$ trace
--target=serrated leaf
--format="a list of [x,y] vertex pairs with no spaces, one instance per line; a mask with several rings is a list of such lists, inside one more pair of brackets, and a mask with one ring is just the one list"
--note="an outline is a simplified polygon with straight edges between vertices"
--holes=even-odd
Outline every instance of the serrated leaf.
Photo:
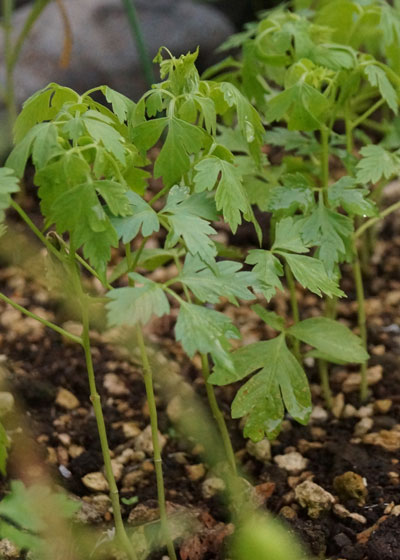
[[4,211],[9,207],[10,203],[10,195],[14,193],[19,191],[19,179],[15,174],[14,170],[3,166],[0,170],[0,220],[4,219]]
[[320,151],[320,147],[314,136],[308,133],[302,131],[288,130],[287,128],[279,127],[274,127],[274,128],[266,132],[264,137],[267,144],[270,144],[274,146],[284,147],[286,151],[295,151],[299,155],[306,155]]
[[248,288],[254,281],[251,273],[240,271],[242,267],[241,263],[230,261],[222,261],[215,263],[212,268],[206,265],[199,257],[187,254],[182,272],[178,279],[189,288],[198,299],[202,302],[218,303],[219,299],[223,297],[227,298],[230,302],[237,305],[237,298],[245,300],[254,299],[254,296]]
[[269,251],[258,249],[249,251],[245,263],[254,265],[253,271],[256,277],[256,281],[253,288],[256,293],[262,293],[268,302],[275,294],[277,289],[282,290],[283,288],[279,277],[283,275],[283,267],[279,260]]
[[242,183],[242,179],[235,166],[227,161],[212,156],[202,159],[195,167],[196,174],[194,178],[195,188],[197,192],[201,192],[205,190],[212,190],[216,187],[216,193],[215,198],[217,209],[222,211],[225,219],[229,224],[234,234],[242,220],[241,213],[248,215],[251,213],[251,207]]
[[[109,124],[101,121],[96,118],[90,117],[86,114],[82,117],[85,126],[89,134],[95,141],[99,143],[119,161],[120,163],[125,164],[125,151],[124,146],[125,140],[115,128]],[[101,113],[97,113],[96,117],[100,114]]]
[[356,180],[350,177],[343,177],[328,188],[328,201],[333,208],[337,208],[341,206],[348,214],[352,215],[369,216],[373,216],[377,215],[377,209],[375,204],[373,201],[366,198],[370,193],[368,189],[357,185]]
[[328,105],[327,99],[317,90],[305,82],[301,81],[281,92],[270,100],[266,114],[267,122],[279,121],[286,116],[288,123],[288,129],[293,130],[312,131],[320,128],[324,119],[324,115]]
[[208,137],[207,133],[200,128],[175,117],[167,118],[168,130],[166,138],[154,166],[154,178],[162,177],[165,185],[170,186],[178,182],[181,178],[190,168],[190,156],[193,154],[198,154],[207,141]]
[[38,127],[36,132],[32,150],[32,159],[36,169],[39,169],[47,164],[47,163],[53,156],[58,154],[61,150],[57,142],[58,134],[57,126],[53,123],[41,123]]
[[140,228],[142,231],[142,236],[147,237],[153,233],[159,231],[160,225],[157,214],[146,201],[134,192],[129,191],[125,194],[129,202],[130,211],[128,216],[122,218],[112,217],[111,222],[116,230],[119,238],[121,238],[124,244],[129,243],[138,235]]
[[214,262],[214,258],[216,254],[216,249],[215,245],[209,236],[217,233],[207,221],[195,214],[190,212],[185,205],[187,193],[186,188],[176,186],[170,191],[166,205],[161,213],[168,219],[171,229],[167,237],[165,247],[168,249],[174,247],[181,237],[182,238],[189,252],[194,255],[197,254],[206,262]]
[[232,370],[232,359],[229,353],[230,347],[229,339],[240,338],[240,333],[227,316],[212,309],[185,302],[182,301],[175,329],[175,336],[177,341],[181,342],[184,350],[191,358],[197,352],[205,354],[210,353],[215,363],[220,365],[226,369]]
[[250,307],[253,311],[268,325],[274,329],[279,331],[283,331],[285,327],[285,323],[283,318],[278,315],[274,312],[267,310],[260,305],[256,304]]
[[283,186],[276,187],[271,190],[268,202],[268,209],[273,212],[279,212],[279,215],[289,216],[294,214],[299,210],[306,214],[315,204],[314,194],[311,186],[301,173],[292,174],[285,175],[282,179]]
[[302,225],[299,221],[295,221],[292,217],[287,217],[282,219],[276,224],[275,233],[275,239],[274,244],[271,250],[273,252],[281,250],[286,251],[292,251],[298,253],[306,253],[309,249],[305,245],[301,237]]
[[350,249],[349,241],[353,232],[353,223],[351,219],[326,207],[320,202],[319,206],[313,211],[311,215],[300,220],[303,241],[307,246],[318,246],[317,256],[323,263],[328,274],[331,275],[336,263],[341,262],[348,256]]
[[370,182],[374,183],[378,182],[381,178],[389,179],[393,175],[399,174],[400,170],[400,155],[396,152],[390,152],[379,145],[369,145],[363,147],[360,151],[360,153],[363,157],[358,163],[356,168],[357,172],[356,178],[358,183],[366,184]]
[[94,181],[93,184],[98,194],[103,198],[112,214],[115,216],[129,216],[132,212],[130,201],[126,187],[120,183],[112,180],[104,179],[98,181]]
[[130,273],[129,277],[140,285],[138,286],[118,288],[109,291],[106,296],[113,301],[106,304],[108,321],[109,326],[146,324],[154,314],[158,317],[169,313],[170,307],[168,300],[161,286],[155,282],[136,273]]
[[134,102],[124,95],[106,86],[104,89],[104,94],[108,103],[112,105],[113,112],[115,113],[119,121],[123,124],[127,119],[129,114],[133,109],[135,105]]
[[307,378],[301,366],[287,347],[284,333],[274,339],[255,343],[239,349],[232,354],[235,374],[225,371],[217,365],[209,379],[210,383],[223,385],[237,381],[254,372],[258,372],[246,383],[239,390],[232,404],[232,417],[237,418],[246,416],[246,425],[245,434],[250,436],[254,441],[260,441],[265,435],[275,437],[284,414],[284,404],[289,413],[298,421],[303,424],[307,423],[311,410],[311,397]]
[[304,255],[298,255],[286,253],[284,256],[295,278],[303,287],[320,296],[324,293],[330,297],[334,296],[341,297],[345,296],[345,292],[341,291],[334,280],[328,276],[324,266],[322,262],[316,258]]
[[331,319],[323,317],[317,317],[315,318],[307,319],[289,328],[288,332],[300,340],[314,347],[325,355],[334,358],[338,356],[340,359],[349,363],[360,363],[365,362],[368,358],[368,354],[365,350],[361,339],[355,335],[344,325]]
[[370,64],[365,67],[364,71],[370,84],[375,87],[378,87],[380,93],[382,97],[386,102],[388,106],[392,109],[396,115],[398,111],[398,97],[396,91],[389,80],[384,70],[376,65]]

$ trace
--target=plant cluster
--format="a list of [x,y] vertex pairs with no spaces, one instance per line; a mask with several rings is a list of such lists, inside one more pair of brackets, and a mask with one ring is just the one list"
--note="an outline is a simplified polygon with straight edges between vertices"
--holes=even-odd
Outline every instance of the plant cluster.
[[[398,172],[400,140],[387,124],[392,113],[397,113],[400,82],[394,68],[400,51],[397,12],[385,2],[374,1],[363,3],[341,0],[342,13],[329,2],[297,2],[298,12],[280,8],[264,15],[261,21],[227,43],[243,48],[240,61],[231,57],[200,77],[195,65],[197,52],[176,58],[162,48],[155,59],[160,64],[161,80],[136,103],[104,85],[82,94],[52,83],[26,101],[14,127],[15,146],[0,173],[0,208],[2,221],[10,204],[43,243],[80,306],[83,332],[80,338],[39,317],[0,293],[1,299],[84,347],[91,395],[99,433],[114,514],[117,539],[130,558],[136,557],[123,525],[101,405],[94,376],[89,333],[92,303],[104,302],[110,326],[129,325],[135,329],[143,366],[143,376],[150,413],[162,536],[171,559],[176,557],[168,529],[152,372],[142,328],[154,316],[168,315],[174,305],[178,310],[174,336],[190,359],[199,353],[210,406],[216,420],[232,477],[236,475],[236,462],[229,435],[212,388],[248,378],[232,402],[232,417],[244,417],[244,435],[255,441],[278,435],[286,411],[300,423],[307,423],[311,410],[311,396],[303,362],[305,355],[317,358],[327,404],[331,403],[327,363],[360,363],[364,374],[360,397],[366,398],[366,329],[362,277],[357,241],[379,219],[398,208],[399,203],[379,213],[380,194],[387,181]],[[234,305],[257,299],[252,311],[278,333],[276,337],[240,347],[240,333],[227,314],[214,308],[223,299]],[[358,297],[360,338],[335,318],[335,300],[345,295],[339,287],[342,263],[353,266]],[[45,234],[31,220],[14,196],[29,160],[33,163]],[[217,222],[225,222],[234,235],[244,220],[253,226],[260,246],[228,257],[227,247],[215,241]],[[295,284],[326,299],[325,316],[300,320]],[[278,290],[284,290],[283,277],[291,296],[292,318],[290,322],[266,307]],[[106,299],[87,293],[82,273],[94,275],[106,291]],[[153,281],[146,272],[174,263],[176,274],[164,282]],[[285,152],[278,164],[270,165],[262,149],[264,142]],[[149,179],[160,179],[162,186],[155,194],[149,188]],[[270,234],[263,237],[260,220],[270,221]],[[108,107],[93,99],[93,93],[103,93]],[[156,235],[161,247],[147,247],[147,241]],[[354,25],[343,30],[342,12]],[[383,110],[384,124],[371,119]],[[112,253],[116,249],[124,253],[116,263]],[[253,207],[258,206],[261,218],[256,219]],[[374,145],[377,133],[382,142]],[[385,42],[378,41],[384,31]]]

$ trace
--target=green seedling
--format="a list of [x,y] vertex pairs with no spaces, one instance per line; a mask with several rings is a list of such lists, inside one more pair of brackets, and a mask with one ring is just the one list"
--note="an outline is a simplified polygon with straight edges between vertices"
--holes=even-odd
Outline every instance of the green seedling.
[[[350,262],[354,271],[359,313],[359,330],[366,348],[367,336],[363,286],[359,250],[364,263],[368,260],[368,240],[364,238],[360,244],[361,235],[380,219],[400,207],[399,202],[380,213],[379,206],[382,188],[400,172],[397,134],[392,122],[398,112],[400,85],[397,69],[400,44],[400,12],[397,4],[393,7],[385,2],[373,1],[368,3],[344,0],[336,3],[322,1],[294,3],[295,11],[279,8],[262,14],[260,22],[250,25],[247,31],[228,40],[225,47],[240,46],[242,53],[240,60],[229,58],[206,72],[206,77],[215,76],[233,82],[260,111],[268,128],[265,137],[266,144],[279,147],[284,154],[279,163],[257,174],[251,173],[245,183],[251,200],[263,210],[271,213],[273,225],[291,216],[297,228],[298,237],[322,263],[328,276],[332,279],[340,279],[340,264]],[[295,322],[299,319],[293,281],[289,274],[288,279]],[[367,362],[362,363],[361,400],[367,397]],[[327,315],[335,317],[335,302],[327,301]],[[323,360],[319,366],[326,387],[327,366]]]

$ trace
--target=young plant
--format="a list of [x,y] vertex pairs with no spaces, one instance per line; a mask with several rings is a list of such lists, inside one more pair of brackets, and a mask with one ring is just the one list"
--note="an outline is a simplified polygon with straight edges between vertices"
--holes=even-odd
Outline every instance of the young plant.
[[[359,330],[366,348],[367,340],[362,277],[357,245],[360,235],[378,220],[400,206],[396,204],[380,214],[375,204],[386,182],[399,172],[398,151],[393,128],[390,137],[395,150],[381,145],[372,145],[381,124],[372,119],[380,110],[392,115],[398,112],[400,81],[395,70],[394,61],[400,48],[398,11],[384,2],[370,2],[364,5],[348,0],[342,0],[339,7],[327,2],[297,2],[298,13],[281,8],[266,13],[261,21],[227,42],[226,47],[241,45],[242,55],[240,62],[229,58],[206,73],[208,77],[220,71],[223,79],[229,79],[239,87],[257,107],[270,127],[265,136],[266,142],[289,152],[279,165],[266,170],[262,177],[245,183],[250,192],[250,197],[262,210],[271,212],[273,224],[291,216],[298,229],[299,237],[322,263],[330,279],[340,278],[340,265],[345,261],[353,265],[359,312]],[[323,359],[319,365],[327,401],[330,401],[326,363]],[[367,393],[366,362],[362,362],[360,396],[365,400]],[[292,279],[288,276],[294,319],[298,320],[297,304]],[[335,304],[327,301],[327,315],[335,316]],[[343,25],[342,14],[353,23],[348,26]],[[354,150],[356,144],[362,159],[358,160]],[[378,185],[371,195],[371,187],[374,183]],[[382,43],[376,39],[385,36]],[[287,127],[278,126],[283,121]],[[371,218],[363,224],[364,217]]]
[[[228,121],[237,117],[240,133],[256,166],[261,162],[260,151],[263,128],[256,112],[240,92],[230,84],[201,81],[194,64],[198,53],[164,60],[160,52],[157,58],[161,65],[162,83],[155,86],[136,104],[107,87],[99,87],[79,95],[71,89],[51,84],[30,98],[25,104],[15,124],[15,147],[1,172],[0,211],[11,205],[44,244],[51,255],[59,261],[62,273],[81,309],[83,333],[78,337],[39,317],[0,294],[1,299],[67,337],[82,345],[85,355],[91,396],[98,427],[106,473],[113,507],[117,538],[131,559],[135,556],[124,529],[110,457],[100,399],[96,388],[89,338],[91,297],[85,291],[81,275],[81,267],[97,278],[108,291],[108,316],[110,325],[135,325],[143,364],[143,373],[150,412],[162,533],[171,559],[176,557],[168,531],[152,374],[141,328],[153,315],[160,316],[169,313],[171,299],[180,307],[175,332],[188,356],[201,353],[207,393],[223,439],[232,470],[236,468],[228,433],[208,378],[208,359],[229,370],[233,367],[229,340],[240,335],[228,317],[211,308],[222,296],[237,304],[237,298],[250,299],[254,297],[248,288],[254,280],[253,274],[240,271],[242,264],[230,261],[217,261],[217,248],[211,237],[217,232],[210,224],[222,213],[234,232],[244,218],[253,222],[256,230],[260,233],[232,153],[218,142],[216,135],[217,115]],[[45,237],[10,195],[15,192],[30,156],[35,168],[35,177],[45,229],[54,225],[55,233]],[[153,177],[162,177],[163,187],[148,202],[145,196],[149,172],[142,168],[148,164],[147,153],[161,138],[162,147],[154,163]],[[178,275],[163,283],[157,283],[136,271],[156,268],[170,261],[175,263]],[[167,233],[163,249],[148,249],[145,245],[147,239],[161,229]],[[110,272],[111,250],[122,243],[126,255]],[[103,93],[112,110],[94,101],[90,95],[96,91]],[[122,275],[127,275],[128,287],[114,287]],[[132,242],[139,248],[132,252]]]

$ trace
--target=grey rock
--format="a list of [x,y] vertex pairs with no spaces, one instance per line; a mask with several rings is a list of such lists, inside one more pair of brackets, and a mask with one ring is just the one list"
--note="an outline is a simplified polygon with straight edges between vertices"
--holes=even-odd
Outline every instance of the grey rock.
[[334,497],[328,492],[320,486],[310,480],[306,480],[295,488],[295,494],[296,500],[302,507],[307,508],[308,515],[312,518],[316,519],[324,512],[329,510],[335,502]]
[[[56,82],[82,92],[95,86],[106,84],[135,100],[148,88],[141,69],[139,54],[131,33],[121,0],[69,0],[64,3],[71,29],[73,39],[69,65],[63,68],[60,63],[63,48],[64,26],[57,2],[50,2],[33,27],[24,45],[15,72],[15,90],[18,103],[22,103],[27,97],[50,82]],[[150,56],[154,57],[160,46],[167,46],[175,56],[200,47],[201,64],[213,62],[215,48],[233,32],[233,27],[226,17],[211,6],[206,6],[187,0],[136,0],[136,7],[143,34]],[[18,36],[32,7],[27,5],[15,11],[13,22],[14,39]],[[0,51],[0,82],[4,83],[4,55]],[[0,32],[0,42],[4,41]]]

